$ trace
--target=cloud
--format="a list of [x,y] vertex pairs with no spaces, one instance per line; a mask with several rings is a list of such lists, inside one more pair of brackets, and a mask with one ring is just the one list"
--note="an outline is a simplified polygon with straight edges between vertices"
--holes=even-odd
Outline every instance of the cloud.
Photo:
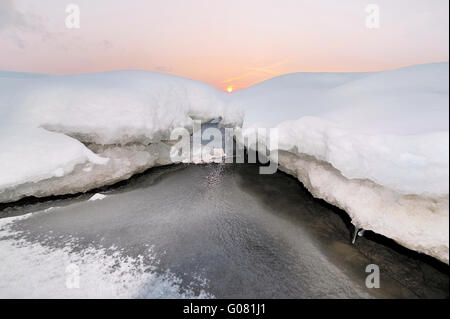
[[229,78],[221,82],[224,84],[240,81],[253,77],[257,77],[258,79],[255,83],[259,82],[259,78],[261,78],[261,76],[267,76],[265,75],[275,76],[280,74],[281,73],[275,70],[279,67],[289,62],[285,60],[283,60],[272,64],[260,67],[246,67],[247,72],[244,73],[231,78]]
[[155,69],[154,70],[158,72],[167,73],[171,72],[172,70],[172,68],[167,66],[157,66],[153,68]]
[[18,29],[25,29],[29,28],[26,17],[15,8],[13,4],[12,0],[2,0],[0,3],[0,31],[1,31],[10,27],[14,27]]
[[103,40],[102,43],[103,47],[107,49],[113,48],[113,44],[108,40]]
[[14,43],[16,47],[23,50],[24,48],[25,50],[26,45],[24,41],[18,35],[14,33],[12,33],[12,34],[8,36],[8,39]]
[[23,40],[26,34],[32,34],[38,36],[43,41],[55,40],[56,34],[49,32],[43,21],[42,17],[31,13],[27,13],[25,14],[19,11],[14,5],[12,0],[0,0],[0,33],[7,33],[6,38],[10,40],[18,49],[25,49],[27,41]]

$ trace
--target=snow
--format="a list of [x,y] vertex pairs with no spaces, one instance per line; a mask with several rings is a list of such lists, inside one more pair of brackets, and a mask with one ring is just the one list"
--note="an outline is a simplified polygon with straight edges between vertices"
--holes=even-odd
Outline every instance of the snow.
[[115,71],[109,72],[63,76],[37,75],[22,73],[0,72],[0,131],[0,146],[2,150],[0,157],[0,202],[14,201],[26,196],[45,196],[81,192],[128,178],[153,166],[170,164],[170,132],[177,127],[183,127],[192,131],[194,119],[206,122],[216,119],[222,126],[236,126],[242,123],[242,112],[231,105],[226,94],[200,82],[165,74],[142,71]]
[[102,200],[107,197],[106,195],[98,193],[94,194],[89,200],[90,201]]
[[286,75],[263,82],[233,95],[234,103],[242,105],[246,113],[243,132],[247,137],[255,133],[253,127],[277,127],[279,136],[279,164],[281,169],[299,178],[315,197],[321,198],[347,211],[357,227],[372,230],[393,239],[410,248],[433,256],[447,263],[449,259],[449,150],[448,63],[435,63],[373,73],[298,73]]
[[[35,182],[54,177],[60,177],[73,170],[75,165],[84,163],[103,164],[107,163],[108,159],[97,156],[78,141],[65,135],[47,131],[41,128],[27,128],[9,125],[0,127],[0,148],[2,151],[0,155],[1,179],[1,186],[7,188],[12,187],[29,182]],[[29,165],[32,158],[33,164]]]
[[[205,122],[215,119],[221,118],[224,125],[234,124],[242,121],[239,114],[228,107],[225,100],[226,95],[203,83],[170,75],[143,71],[115,71],[110,72],[64,76],[56,76],[33,79],[0,79],[2,97],[6,96],[7,100],[11,100],[16,105],[5,105],[6,114],[11,122],[38,126],[74,137],[85,143],[95,143],[100,145],[157,142],[169,136],[171,130],[176,127],[191,127],[193,119],[200,119]],[[8,110],[14,113],[8,116]]]
[[172,274],[168,273],[161,275],[155,273],[154,268],[158,261],[150,249],[148,253],[155,265],[145,264],[140,257],[133,257],[125,255],[119,250],[112,247],[108,249],[91,247],[80,249],[77,245],[76,237],[62,248],[50,248],[39,243],[29,242],[22,238],[20,232],[13,231],[11,226],[16,222],[30,217],[31,213],[23,216],[0,219],[0,272],[2,276],[0,283],[0,298],[126,298],[208,298],[213,297],[202,289],[198,295],[186,289],[181,292],[181,280]]
[[[356,227],[372,230],[395,240],[405,246],[449,263],[449,125],[448,88],[449,84],[448,63],[433,63],[387,71],[360,73],[296,73],[277,77],[232,94],[223,93],[203,83],[166,74],[141,71],[117,71],[100,73],[60,76],[7,72],[0,73],[0,202],[11,202],[27,196],[45,196],[82,192],[126,179],[151,167],[172,164],[170,132],[176,127],[185,127],[193,134],[195,120],[209,121],[216,120],[223,126],[236,127],[244,125],[243,132],[248,138],[256,127],[278,128],[279,138],[279,169],[297,177],[314,195],[346,210]],[[212,146],[192,151],[191,163],[222,162],[226,154]]]

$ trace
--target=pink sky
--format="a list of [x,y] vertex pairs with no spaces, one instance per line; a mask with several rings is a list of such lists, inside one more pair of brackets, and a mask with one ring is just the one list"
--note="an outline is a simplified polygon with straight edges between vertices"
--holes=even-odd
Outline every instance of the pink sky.
[[[70,1],[52,0],[0,0],[0,70],[52,73],[57,74],[80,73],[124,69],[140,69],[174,74],[206,82],[223,90],[229,85],[240,89],[274,76],[291,72],[346,71],[363,71],[387,69],[414,64],[443,61],[448,61],[449,33],[448,0],[254,0],[163,0],[154,1],[132,0],[123,1],[103,0],[74,0]],[[70,2],[80,6],[80,29],[68,29],[65,25],[66,15],[65,8]],[[380,29],[367,29],[365,6],[371,2],[380,6]]]

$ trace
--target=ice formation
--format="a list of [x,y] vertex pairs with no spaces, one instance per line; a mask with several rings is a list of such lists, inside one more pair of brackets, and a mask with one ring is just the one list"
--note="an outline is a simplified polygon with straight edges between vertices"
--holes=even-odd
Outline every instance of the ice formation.
[[30,217],[31,213],[17,217],[4,218],[0,219],[0,272],[2,276],[0,283],[0,298],[168,298],[209,298],[214,297],[203,290],[196,294],[188,289],[180,290],[182,281],[170,272],[162,275],[155,272],[154,268],[158,261],[150,249],[148,253],[155,265],[143,262],[143,256],[133,257],[126,255],[120,250],[114,247],[106,248],[90,247],[80,248],[77,244],[77,239],[73,238],[61,248],[45,246],[37,242],[29,242],[21,237],[21,233],[12,229],[13,224]]
[[108,196],[98,193],[94,194],[89,200],[90,201],[102,200]]
[[[168,137],[175,127],[184,127],[193,132],[193,120],[209,121],[215,119],[225,126],[242,126],[243,114],[237,105],[242,106],[246,113],[243,131],[248,137],[252,127],[276,127],[279,131],[279,169],[297,177],[314,195],[345,210],[351,217],[355,227],[374,231],[393,239],[405,246],[449,263],[449,150],[448,63],[435,63],[379,72],[357,73],[296,73],[274,78],[228,96],[200,82],[164,74],[140,71],[120,71],[81,75],[59,76],[20,73],[0,72],[0,202],[14,201],[26,196],[44,196],[81,192],[126,179],[153,166],[171,164],[170,149],[175,143]],[[220,162],[226,154],[221,150],[205,149],[208,156],[195,153],[192,162],[197,163],[203,158]]]
[[345,210],[351,217],[355,227],[374,231],[393,239],[406,247],[428,254],[448,263],[449,259],[449,125],[448,88],[449,82],[448,63],[437,63],[409,67],[388,71],[369,73],[299,73],[286,75],[271,79],[234,94],[235,101],[244,107],[246,114],[243,131],[245,135],[256,134],[252,127],[277,127],[279,136],[279,169],[297,177],[310,191],[313,195]]
[[154,166],[171,164],[170,149],[173,141],[169,141],[170,131],[179,126],[193,131],[193,120],[210,121],[216,118],[222,126],[241,126],[243,113],[229,104],[227,95],[203,83],[166,74],[141,71],[116,71],[102,73],[61,76],[54,76],[6,72],[0,72],[0,148],[0,202],[14,201],[26,196],[45,196],[81,192],[120,181]]

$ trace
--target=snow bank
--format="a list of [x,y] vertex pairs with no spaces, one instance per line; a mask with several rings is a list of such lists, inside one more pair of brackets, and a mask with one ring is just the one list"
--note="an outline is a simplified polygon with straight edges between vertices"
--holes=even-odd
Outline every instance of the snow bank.
[[[29,182],[31,183],[54,177],[61,177],[72,171],[76,165],[87,162],[102,165],[108,162],[108,159],[97,156],[80,142],[65,135],[55,133],[47,131],[41,128],[31,128],[10,125],[6,127],[0,127],[0,148],[2,151],[0,155],[1,179],[1,185],[5,188],[14,187]],[[30,159],[34,159],[30,166]]]
[[[141,71],[120,71],[81,75],[55,76],[0,72],[0,202],[14,201],[26,196],[44,196],[81,192],[126,179],[153,166],[170,164],[171,132],[175,127],[185,127],[192,131],[194,120],[210,121],[217,118],[223,126],[241,126],[244,114],[235,105],[244,106],[246,113],[244,127],[277,127],[279,131],[280,169],[298,177],[313,194],[347,211],[356,227],[372,230],[391,238],[408,247],[433,256],[449,263],[449,152],[448,63],[436,63],[374,73],[297,73],[274,78],[229,96],[199,82],[164,74]],[[224,154],[210,155],[211,160],[220,161]]]
[[170,75],[143,71],[115,71],[102,73],[61,76],[47,76],[22,73],[0,72],[0,146],[2,150],[0,157],[0,202],[14,201],[26,196],[44,196],[80,192],[122,180],[156,165],[170,164],[170,132],[178,126],[192,130],[194,120],[210,121],[217,118],[222,126],[236,126],[242,124],[242,112],[229,104],[227,95],[203,83]]
[[410,248],[433,256],[447,263],[449,259],[449,125],[448,88],[449,82],[448,63],[438,63],[410,67],[389,71],[356,74],[306,73],[291,74],[266,81],[235,94],[234,100],[245,108],[246,113],[244,135],[252,134],[252,126],[277,127],[279,131],[279,164],[281,169],[299,178],[315,197],[321,198],[347,211],[357,227],[371,230],[389,237]]

